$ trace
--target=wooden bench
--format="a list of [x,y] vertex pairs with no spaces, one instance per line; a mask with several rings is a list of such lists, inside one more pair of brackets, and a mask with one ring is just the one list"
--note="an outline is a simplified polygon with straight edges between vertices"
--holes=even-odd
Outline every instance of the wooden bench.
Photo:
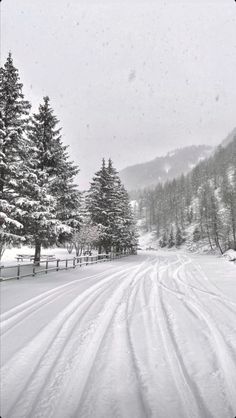
[[[24,259],[27,260],[33,261],[34,259],[34,255],[26,254],[19,254],[15,257],[17,260],[18,261],[24,261]],[[56,259],[54,254],[51,255],[41,255],[40,260],[41,258],[41,262],[42,261],[56,260]]]
[[16,257],[17,261],[24,261],[24,259],[32,261],[34,258],[34,256],[32,255],[22,254],[18,254]]

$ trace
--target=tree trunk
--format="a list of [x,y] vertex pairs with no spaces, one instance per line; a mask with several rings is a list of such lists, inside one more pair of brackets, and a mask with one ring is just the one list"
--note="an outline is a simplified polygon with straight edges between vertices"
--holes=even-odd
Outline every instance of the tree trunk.
[[71,254],[73,250],[73,243],[67,243],[66,247],[69,254]]
[[233,205],[231,207],[231,212],[232,228],[233,242],[234,250],[236,250],[236,235],[235,220],[234,216]]
[[5,244],[4,243],[0,243],[0,262],[1,260],[1,259],[4,253],[5,249]]
[[39,265],[40,265],[41,249],[41,242],[36,242],[35,245],[35,251],[34,260],[34,264]]
[[208,225],[206,222],[207,235],[209,243],[210,245],[212,251],[213,249],[212,242],[211,241],[210,234],[208,226]]
[[216,247],[217,245],[220,250],[221,254],[223,254],[223,252],[222,248],[220,244],[218,233],[216,233],[216,238],[215,239]]

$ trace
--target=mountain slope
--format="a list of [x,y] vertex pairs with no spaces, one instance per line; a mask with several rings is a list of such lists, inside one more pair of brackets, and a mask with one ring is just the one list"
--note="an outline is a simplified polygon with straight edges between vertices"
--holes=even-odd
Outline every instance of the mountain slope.
[[182,174],[186,174],[188,172],[200,161],[208,157],[212,151],[212,147],[204,145],[194,146],[195,145],[178,149],[173,151],[164,156],[155,158],[154,160],[141,164],[128,167],[120,171],[120,177],[125,186],[129,191],[137,189],[142,189],[146,187],[152,187],[159,183],[163,183],[167,180],[170,180]]
[[236,127],[231,131],[233,132],[230,132],[228,136],[222,141],[220,145],[223,147],[226,147],[229,143],[233,141],[236,135]]
[[198,247],[203,244],[212,250],[219,249],[222,253],[230,248],[236,250],[236,136],[225,146],[219,146],[209,158],[199,162],[186,176],[182,176],[164,184],[159,184],[153,189],[142,190],[136,193],[136,217],[141,220],[144,231],[156,231],[156,236],[161,237],[160,244],[163,247],[179,246],[187,239],[193,248],[192,244]]

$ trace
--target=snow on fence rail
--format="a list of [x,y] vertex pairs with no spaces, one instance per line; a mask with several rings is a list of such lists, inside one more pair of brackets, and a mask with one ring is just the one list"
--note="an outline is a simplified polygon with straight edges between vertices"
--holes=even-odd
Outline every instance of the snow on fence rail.
[[0,265],[0,281],[8,280],[13,279],[19,279],[25,277],[34,276],[41,273],[45,273],[46,274],[51,271],[67,270],[79,266],[95,264],[96,263],[109,261],[123,257],[132,254],[127,252],[128,253],[121,253],[99,254],[95,256],[80,256],[71,258],[63,259],[41,260],[39,265],[34,264],[30,263],[26,264],[22,264],[18,263],[17,265],[4,266]]

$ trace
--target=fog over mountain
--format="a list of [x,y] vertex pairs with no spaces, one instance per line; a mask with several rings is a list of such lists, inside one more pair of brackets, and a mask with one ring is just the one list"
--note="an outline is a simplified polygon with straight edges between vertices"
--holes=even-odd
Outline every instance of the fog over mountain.
[[[147,162],[127,167],[120,171],[120,176],[125,186],[129,191],[138,189],[142,189],[146,187],[153,187],[159,183],[163,183],[166,181],[187,173],[200,161],[208,157],[216,148],[206,145],[193,145],[188,147],[179,148],[167,153],[165,156],[161,156]],[[224,147],[228,145],[233,139],[236,133],[236,128],[219,144]]]
[[203,145],[196,146],[194,145],[174,150],[168,153],[164,156],[158,157],[148,162],[128,167],[120,171],[120,176],[125,186],[129,191],[142,188],[155,186],[156,184],[165,182],[188,172],[200,161],[209,156],[213,149],[211,146]]

